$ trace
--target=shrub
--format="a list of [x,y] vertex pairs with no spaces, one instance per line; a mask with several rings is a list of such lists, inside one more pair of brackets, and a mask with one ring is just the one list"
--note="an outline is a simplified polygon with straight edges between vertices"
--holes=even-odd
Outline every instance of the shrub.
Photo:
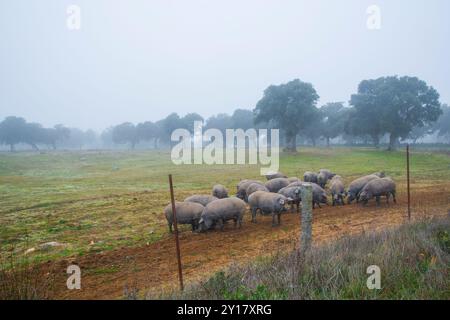
[[25,255],[23,256],[17,256],[12,249],[9,255],[3,258],[0,262],[0,300],[25,300],[48,299],[52,291],[53,277],[53,273],[49,272],[45,273],[41,268],[36,265],[32,265]]

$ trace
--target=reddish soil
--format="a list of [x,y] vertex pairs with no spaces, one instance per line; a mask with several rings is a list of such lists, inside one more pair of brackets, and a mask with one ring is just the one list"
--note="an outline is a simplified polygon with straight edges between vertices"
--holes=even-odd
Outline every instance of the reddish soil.
[[[165,238],[155,243],[140,247],[125,248],[89,255],[72,260],[50,262],[44,267],[56,272],[53,298],[68,299],[111,299],[122,298],[126,286],[139,289],[140,294],[150,293],[157,294],[178,284],[174,236],[169,234]],[[247,214],[241,229],[234,229],[233,223],[229,223],[223,231],[213,231],[202,234],[192,233],[188,231],[180,233],[181,253],[185,285],[204,279],[232,263],[249,261],[259,256],[268,255],[277,251],[293,249],[299,237],[300,219],[298,214],[286,214],[282,216],[281,226],[272,228],[271,217],[258,217],[258,224],[250,223],[250,215]],[[371,202],[366,208],[355,204],[336,207],[327,206],[314,210],[313,230],[314,244],[323,243],[347,235],[380,230],[407,222],[405,193],[401,193],[396,204],[387,205],[384,201],[380,207]],[[413,195],[415,200],[412,204],[414,219],[448,214],[450,210],[450,185],[424,187]],[[82,271],[82,290],[67,290],[66,285],[67,275],[65,271],[68,265],[75,262],[80,266]]]

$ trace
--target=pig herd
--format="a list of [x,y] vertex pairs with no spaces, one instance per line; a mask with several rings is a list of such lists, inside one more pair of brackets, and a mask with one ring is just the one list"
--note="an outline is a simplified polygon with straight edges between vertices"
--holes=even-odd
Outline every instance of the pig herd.
[[[313,208],[322,204],[328,205],[328,195],[331,196],[333,206],[338,205],[345,205],[345,197],[350,205],[353,201],[362,202],[365,206],[369,200],[375,199],[378,206],[380,204],[380,197],[385,196],[388,204],[391,196],[396,204],[396,184],[391,178],[385,176],[384,172],[378,172],[358,178],[351,182],[346,190],[343,178],[327,169],[321,169],[318,173],[309,171],[305,172],[302,180],[296,177],[288,177],[279,172],[266,175],[267,181],[249,180],[241,180],[236,187],[236,195],[230,197],[227,189],[221,184],[213,186],[211,194],[193,195],[180,202],[175,202],[176,215],[178,224],[188,224],[192,226],[192,231],[201,232],[218,227],[223,230],[224,224],[232,220],[235,227],[240,227],[248,205],[251,212],[252,222],[256,222],[257,214],[272,215],[272,226],[279,225],[281,214],[288,211],[299,212],[301,201],[301,192],[306,182],[312,186],[312,202]],[[172,205],[168,204],[164,211],[168,224],[170,232],[172,232],[173,220]]]

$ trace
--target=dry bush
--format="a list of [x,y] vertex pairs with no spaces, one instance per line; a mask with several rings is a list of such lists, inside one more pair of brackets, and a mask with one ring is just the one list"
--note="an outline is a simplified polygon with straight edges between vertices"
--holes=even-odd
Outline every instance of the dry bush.
[[26,256],[18,256],[11,250],[9,255],[0,261],[0,300],[24,300],[49,299],[52,291],[53,276],[53,272],[44,273],[42,269],[37,265],[33,265]]

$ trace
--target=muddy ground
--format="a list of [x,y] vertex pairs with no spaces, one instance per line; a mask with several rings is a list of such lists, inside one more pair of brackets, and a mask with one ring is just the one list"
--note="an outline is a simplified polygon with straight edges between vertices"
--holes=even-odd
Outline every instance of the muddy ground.
[[[46,274],[54,275],[54,288],[52,298],[69,299],[111,299],[123,298],[125,288],[132,290],[139,289],[139,296],[155,297],[163,291],[177,286],[178,282],[174,236],[169,234],[157,242],[139,247],[129,247],[88,255],[72,260],[49,262],[43,266]],[[292,249],[298,244],[300,225],[300,218],[298,214],[286,214],[282,216],[282,225],[278,227],[271,227],[271,217],[258,217],[258,224],[250,223],[250,214],[247,213],[241,229],[234,229],[233,223],[229,223],[223,231],[214,231],[202,234],[185,231],[180,234],[180,239],[184,281],[186,285],[206,279],[214,273],[225,268],[232,263],[241,263],[281,251]],[[381,230],[408,222],[406,196],[404,191],[398,195],[397,204],[384,204],[377,208],[372,202],[366,208],[355,204],[336,207],[326,206],[314,210],[313,227],[314,244],[320,244],[347,235]],[[425,185],[413,193],[412,211],[413,219],[449,214],[450,206],[450,183],[437,185]],[[82,271],[81,290],[67,290],[66,285],[67,276],[66,271],[67,265],[77,263]]]

